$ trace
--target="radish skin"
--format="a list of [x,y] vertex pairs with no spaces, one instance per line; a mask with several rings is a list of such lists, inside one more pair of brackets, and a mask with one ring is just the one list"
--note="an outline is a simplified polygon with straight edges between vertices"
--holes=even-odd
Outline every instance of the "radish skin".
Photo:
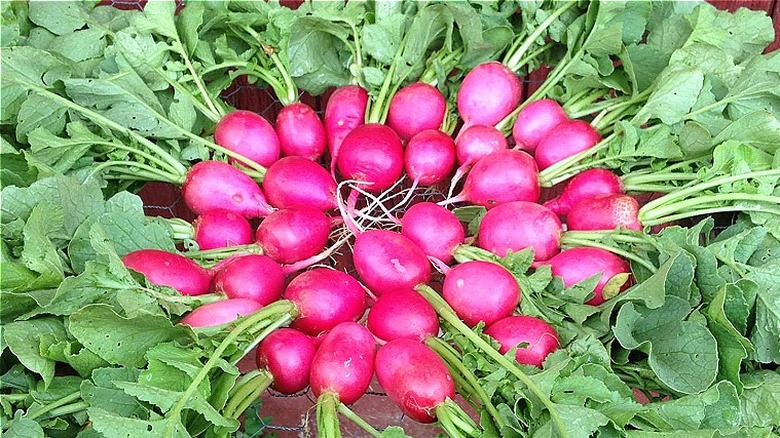
[[323,211],[334,210],[337,206],[336,197],[337,183],[327,170],[317,163],[301,157],[283,157],[269,167],[263,180],[263,190],[269,203],[276,208],[287,208],[303,206],[313,207]]
[[517,307],[520,301],[520,290],[516,280],[512,274],[503,267],[495,263],[483,261],[468,261],[459,264],[450,269],[445,276],[442,289],[444,298],[462,321],[472,328],[481,321],[488,325],[511,314]]
[[210,291],[212,275],[205,269],[192,260],[180,254],[156,249],[141,249],[129,253],[122,257],[122,262],[126,267],[144,275],[149,282],[157,285],[170,287],[184,295],[200,295]]
[[472,204],[483,206],[489,209],[501,204],[514,201],[525,201],[536,202],[540,194],[540,189],[538,177],[538,170],[533,158],[525,152],[512,150],[502,150],[491,154],[477,161],[467,176],[461,193],[445,202],[446,204],[463,201],[467,201]]
[[387,125],[397,132],[403,141],[407,141],[420,132],[430,129],[440,129],[446,114],[446,102],[444,97],[438,89],[426,83],[416,82],[400,89],[393,97],[390,102],[387,119]]
[[466,74],[457,93],[457,109],[466,127],[477,124],[490,125],[495,125],[514,110],[520,102],[522,88],[520,80],[512,71],[502,64],[496,61],[489,61],[475,67]]
[[218,209],[205,212],[193,220],[194,239],[198,244],[198,250],[207,250],[232,246],[250,244],[253,240],[254,233],[250,223],[246,218],[233,212],[222,209]]
[[601,136],[595,128],[587,122],[582,120],[567,120],[558,124],[552,129],[539,141],[534,156],[540,170],[543,170],[564,159],[591,148],[601,141]]
[[214,327],[232,322],[242,316],[246,316],[259,310],[263,307],[261,303],[250,299],[242,298],[231,298],[223,300],[208,303],[198,307],[187,314],[180,320],[180,323],[194,327]]
[[399,233],[386,230],[377,229],[362,232],[356,237],[353,250],[353,260],[356,271],[366,286],[377,296],[381,296],[384,292],[404,288],[413,288],[419,284],[428,283],[431,277],[431,269],[430,264],[424,252],[410,239]]
[[316,352],[312,362],[310,374],[310,384],[313,394],[318,397],[325,393],[337,394],[338,401],[346,405],[352,404],[360,398],[367,390],[374,374],[374,360],[376,349],[373,337],[369,331],[362,325],[352,322],[343,322],[335,327],[325,334]]
[[281,109],[277,117],[275,129],[279,140],[281,156],[296,156],[305,158],[309,160],[316,161],[324,154],[326,146],[326,138],[325,127],[316,112],[309,106],[301,102],[295,102]]
[[285,275],[280,265],[267,256],[255,254],[248,254],[231,258],[227,263],[221,265],[214,273],[213,284],[214,291],[223,293],[229,298],[247,298],[256,301],[265,306],[281,298],[284,287]]
[[594,297],[585,303],[596,306],[625,290],[630,284],[631,269],[628,263],[616,255],[604,249],[592,247],[575,247],[564,250],[546,262],[551,268],[552,275],[563,278],[564,287],[570,287],[588,278],[601,274],[598,282],[594,290]]
[[563,230],[560,220],[551,210],[539,204],[523,201],[516,201],[499,205],[487,212],[480,223],[478,237],[478,246],[501,257],[505,257],[508,251],[517,252],[527,248],[532,248],[534,252],[534,261],[547,260],[560,251],[560,241]]
[[598,168],[586,170],[574,176],[567,184],[559,196],[544,203],[545,206],[549,208],[561,218],[565,219],[572,207],[579,202],[588,199],[601,195],[618,194],[623,193],[623,184],[621,179],[615,174],[608,169]]
[[515,315],[496,321],[485,329],[484,333],[498,341],[500,345],[499,352],[504,355],[513,348],[518,347],[515,354],[515,359],[518,363],[535,366],[541,369],[544,360],[549,354],[558,349],[560,345],[556,330],[543,320],[531,316]]
[[490,125],[472,125],[462,131],[459,135],[455,144],[458,163],[462,166],[470,166],[479,160],[495,152],[508,149],[508,144],[507,140],[499,130]]
[[639,231],[643,228],[638,218],[639,204],[632,196],[623,194],[613,194],[609,195],[602,195],[580,201],[571,208],[567,216],[567,226],[569,230],[596,231],[613,230],[617,228]]
[[195,163],[187,174],[182,187],[182,196],[185,203],[195,214],[200,215],[211,210],[222,209],[230,211],[243,216],[249,219],[268,216],[274,209],[268,203],[259,185],[245,173],[230,164],[219,161],[208,160]]
[[279,263],[284,264],[293,263],[314,256],[324,249],[327,243],[330,232],[330,221],[322,211],[312,207],[293,207],[276,211],[263,220],[259,226],[255,235],[257,243],[263,248],[264,254]]
[[439,323],[438,316],[432,306],[415,290],[404,290],[390,291],[380,296],[368,312],[366,325],[373,335],[382,343],[398,339],[408,339],[415,340],[420,342],[431,336],[437,336],[439,332]]
[[413,242],[428,256],[436,258],[447,264],[453,262],[453,254],[457,246],[465,242],[465,230],[455,214],[443,207],[431,202],[420,202],[413,205],[406,211],[401,219],[402,227],[401,234],[407,237]]
[[327,101],[324,117],[324,124],[331,161],[331,173],[334,173],[341,145],[345,137],[356,127],[364,124],[365,117],[369,96],[366,90],[356,85],[341,86],[333,92]]
[[432,129],[423,131],[412,137],[407,143],[404,154],[404,167],[407,175],[420,186],[430,186],[445,180],[450,174],[454,168],[456,159],[455,152],[455,143],[450,136],[441,131]]
[[[225,115],[215,126],[214,137],[215,143],[239,154],[265,167],[269,166],[280,157],[280,146],[278,137],[272,125],[262,116],[254,112],[243,110],[235,110]],[[228,162],[235,163],[235,159],[231,158]]]
[[309,376],[313,359],[316,352],[316,347],[313,338],[293,328],[279,328],[270,334],[257,345],[256,352],[256,363],[259,368],[267,369],[273,377],[272,387],[277,391],[283,394],[295,394],[305,389],[309,384]]
[[567,114],[560,105],[556,101],[549,99],[539,99],[528,104],[519,112],[512,131],[513,139],[517,147],[532,153],[536,150],[538,144],[550,131],[562,122],[569,120]]
[[337,163],[339,171],[343,177],[363,182],[360,187],[367,191],[374,193],[380,192],[392,186],[400,177],[403,171],[404,161],[404,153],[400,138],[390,127],[376,123],[371,123],[358,126],[347,135],[341,145]]

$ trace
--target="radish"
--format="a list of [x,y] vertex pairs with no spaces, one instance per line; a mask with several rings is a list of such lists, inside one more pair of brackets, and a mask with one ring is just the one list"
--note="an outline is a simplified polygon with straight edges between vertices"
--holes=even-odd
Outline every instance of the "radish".
[[496,61],[491,61],[480,64],[467,73],[462,82],[457,94],[457,108],[465,127],[477,124],[490,125],[495,125],[514,110],[520,102],[522,88],[520,80],[512,71],[502,64]]
[[318,160],[324,153],[326,145],[325,127],[316,112],[309,106],[301,102],[295,102],[284,107],[280,110],[276,120],[276,132],[278,136],[282,156],[298,156],[314,161]]
[[185,315],[180,321],[180,323],[194,327],[213,327],[229,323],[234,321],[240,317],[249,315],[261,309],[263,305],[256,301],[245,298],[231,298],[227,299],[208,303],[200,306]]
[[465,232],[463,226],[454,213],[439,205],[429,202],[420,202],[413,205],[406,211],[401,219],[402,227],[401,234],[407,237],[413,242],[428,256],[438,259],[447,264],[453,262],[453,253],[456,247],[465,241]]
[[444,298],[456,313],[467,325],[472,327],[481,321],[488,325],[502,318],[509,316],[517,307],[520,301],[520,289],[514,276],[505,268],[495,263],[476,260],[461,263],[455,266],[446,273],[442,289]]
[[344,322],[337,325],[324,335],[311,364],[310,383],[313,394],[319,398],[325,393],[336,397],[338,402],[348,405],[358,400],[366,391],[373,377],[374,371],[374,360],[376,348],[373,337],[369,331],[363,326],[354,322]]
[[631,273],[629,264],[618,256],[604,249],[592,247],[574,247],[562,251],[544,264],[549,264],[553,275],[562,278],[565,287],[569,287],[595,275],[602,274],[594,290],[594,296],[586,304],[597,305],[625,290],[630,284],[629,280]]
[[607,169],[601,168],[592,168],[584,171],[574,176],[567,184],[559,196],[544,203],[545,206],[549,208],[561,218],[565,218],[573,206],[580,201],[601,195],[618,194],[623,193],[623,184],[620,177]]
[[386,230],[377,229],[365,231],[357,235],[353,249],[353,260],[356,271],[365,284],[377,297],[388,291],[403,288],[413,288],[419,284],[428,282],[431,277],[431,271],[430,264],[424,252],[409,238],[399,233]]
[[464,201],[483,206],[490,209],[500,204],[513,201],[526,201],[537,202],[540,192],[537,168],[533,158],[527,152],[511,150],[502,150],[491,154],[477,161],[469,173],[460,194],[440,203],[441,205]]
[[358,281],[348,274],[328,268],[315,268],[298,275],[292,280],[284,291],[284,298],[293,302],[299,310],[298,318],[292,321],[291,326],[307,334],[314,336],[331,329],[339,323],[347,321],[356,321],[364,314],[366,306],[364,289]]
[[507,140],[499,130],[490,125],[472,125],[465,129],[460,133],[456,142],[456,151],[458,162],[461,166],[467,166],[469,167],[482,158],[495,152],[508,149],[508,144]]
[[272,387],[277,391],[283,394],[294,394],[300,392],[308,386],[311,366],[316,350],[314,340],[309,336],[297,330],[290,328],[279,328],[270,334],[257,345],[256,352],[256,363],[259,368],[267,369],[273,377]]
[[144,275],[151,284],[170,287],[184,295],[200,295],[210,291],[211,281],[211,276],[209,272],[194,261],[180,254],[156,249],[141,249],[129,253],[122,257],[123,264],[128,268]]
[[[251,160],[265,167],[269,166],[280,157],[280,146],[278,137],[273,127],[265,118],[254,112],[243,110],[234,110],[221,118],[215,127],[214,134],[215,143],[225,148],[238,153]],[[236,159],[230,158],[230,162],[235,164]]]
[[283,293],[285,275],[280,265],[267,256],[255,254],[248,254],[231,257],[225,264],[220,264],[214,275],[213,281],[214,291],[223,293],[229,298],[248,298],[258,302],[263,305],[267,305],[279,299]]
[[513,126],[512,134],[515,144],[522,149],[533,153],[536,149],[540,141],[554,128],[562,122],[569,120],[567,114],[560,105],[556,101],[549,99],[540,99],[530,103],[521,109]]
[[642,230],[642,225],[638,219],[639,211],[639,204],[632,196],[623,194],[602,195],[580,201],[572,206],[567,216],[567,230],[612,230],[616,228],[622,228],[630,230]]
[[271,214],[262,221],[257,230],[255,235],[257,243],[263,248],[264,254],[279,263],[293,263],[308,258],[317,254],[326,246],[330,232],[330,221],[322,211],[312,207],[302,206],[278,210]]
[[198,244],[198,250],[206,250],[248,244],[252,242],[254,233],[250,222],[244,217],[228,210],[220,209],[203,212],[202,214],[194,219],[192,224],[194,229],[194,239]]
[[505,257],[508,251],[517,252],[530,247],[534,252],[534,260],[546,260],[558,253],[560,249],[560,241],[563,230],[561,222],[553,212],[544,206],[535,203],[523,201],[516,201],[499,205],[487,212],[480,223],[478,237],[478,246],[501,257]]
[[332,93],[327,102],[324,117],[325,130],[331,159],[331,173],[334,173],[341,145],[345,137],[357,126],[364,124],[366,110],[369,98],[366,90],[356,85],[347,85],[337,89]]
[[337,185],[335,179],[321,166],[315,162],[301,157],[283,157],[268,168],[263,180],[263,190],[267,197],[269,203],[276,208],[286,208],[302,206],[309,206],[324,211],[328,211],[337,207],[336,199]]
[[195,214],[199,215],[211,210],[222,209],[230,211],[250,219],[269,215],[274,210],[267,202],[260,186],[245,173],[229,164],[219,161],[208,160],[196,163],[189,171],[182,186],[182,196],[186,204]]
[[535,152],[535,158],[540,171],[564,159],[591,148],[601,141],[601,137],[596,129],[586,121],[580,120],[567,120],[558,124],[545,135],[538,143]]
[[538,318],[522,315],[516,315],[501,319],[488,326],[483,332],[494,339],[500,344],[499,353],[505,354],[517,346],[515,358],[518,363],[535,366],[541,368],[543,362],[548,355],[559,348],[560,344],[556,330],[546,322]]
[[385,125],[376,123],[371,123],[357,126],[345,137],[341,146],[337,160],[338,170],[344,177],[362,182],[361,187],[370,192],[380,192],[392,186],[400,177],[403,171],[404,159],[404,153],[400,138],[391,128]]
[[406,86],[397,91],[390,101],[386,123],[405,141],[409,140],[415,135],[425,130],[432,129],[440,129],[446,114],[446,102],[444,97],[436,87],[422,82],[417,82]]
[[401,338],[423,341],[430,336],[437,336],[439,332],[439,323],[437,314],[433,308],[420,294],[413,290],[402,289],[404,290],[389,291],[380,296],[369,310],[366,323],[368,328],[375,337],[382,342],[386,342]]
[[431,129],[418,133],[409,140],[406,146],[404,156],[404,167],[407,175],[420,186],[430,186],[438,183],[446,179],[452,171],[455,165],[455,144],[450,136],[439,130]]

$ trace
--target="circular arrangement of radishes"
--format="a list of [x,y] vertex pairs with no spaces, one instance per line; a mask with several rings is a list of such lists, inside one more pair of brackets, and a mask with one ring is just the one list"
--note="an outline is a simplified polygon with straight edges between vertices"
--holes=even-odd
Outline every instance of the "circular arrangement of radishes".
[[[517,314],[523,291],[507,268],[490,260],[455,261],[456,253],[475,246],[499,257],[531,247],[535,266],[545,265],[568,286],[602,274],[587,304],[599,305],[632,285],[630,263],[608,250],[590,246],[561,247],[566,230],[642,230],[640,203],[624,192],[622,180],[608,169],[590,169],[569,180],[557,197],[542,199],[538,172],[598,144],[602,137],[587,121],[570,119],[558,103],[548,98],[524,104],[513,127],[511,142],[494,126],[519,106],[521,85],[517,76],[497,61],[474,67],[465,77],[457,95],[457,112],[463,123],[455,135],[441,131],[448,107],[440,91],[426,83],[414,83],[399,90],[390,103],[386,124],[364,122],[370,95],[354,84],[334,91],[322,118],[300,101],[283,108],[274,125],[252,111],[230,111],[215,127],[215,143],[266,168],[260,184],[239,159],[199,162],[191,168],[181,188],[184,201],[196,215],[189,236],[201,254],[223,252],[228,255],[206,268],[183,254],[147,249],[125,255],[126,266],[145,275],[148,280],[191,296],[217,292],[222,298],[203,304],[180,320],[195,328],[226,324],[278,302],[287,304],[264,316],[265,324],[288,327],[270,331],[257,347],[257,365],[268,372],[275,390],[294,394],[310,386],[324,411],[355,402],[366,390],[374,375],[403,412],[420,423],[437,421],[450,433],[470,433],[478,427],[453,403],[454,383],[445,363],[454,360],[439,338],[441,317],[457,330],[469,332],[480,323],[501,348],[477,339],[479,345],[498,357],[514,349],[517,363],[544,368],[544,358],[560,346],[555,328],[537,317]],[[473,236],[449,206],[482,206],[487,210]],[[504,362],[516,376],[525,376],[515,364]]]

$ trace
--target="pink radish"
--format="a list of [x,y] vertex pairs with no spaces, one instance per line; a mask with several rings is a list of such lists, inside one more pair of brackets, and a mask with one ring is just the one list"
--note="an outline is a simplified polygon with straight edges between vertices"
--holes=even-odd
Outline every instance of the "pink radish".
[[276,132],[278,136],[282,156],[296,156],[315,161],[319,159],[324,153],[326,145],[326,137],[324,125],[315,111],[309,106],[301,102],[295,102],[281,109],[276,119]]
[[401,338],[423,341],[430,336],[437,336],[439,332],[439,320],[434,308],[417,291],[405,289],[387,292],[380,296],[369,311],[366,324],[371,333],[381,341],[385,342]]
[[250,222],[244,217],[228,210],[217,209],[202,213],[200,216],[196,217],[192,224],[194,229],[194,239],[198,244],[198,250],[206,250],[248,244],[252,242],[254,233]]
[[520,302],[520,289],[514,276],[505,268],[495,263],[483,261],[468,261],[456,265],[446,273],[442,289],[444,298],[462,321],[472,327],[481,321],[488,325],[500,319],[511,315]]
[[455,144],[451,137],[443,132],[431,129],[420,132],[411,138],[406,145],[404,157],[404,166],[407,175],[420,186],[430,186],[445,180],[451,173],[455,165]]
[[267,256],[255,254],[247,254],[239,256],[234,256],[216,270],[213,279],[214,291],[223,293],[229,298],[249,298],[265,306],[279,299],[284,289],[284,273],[280,265]]
[[418,82],[406,86],[397,91],[390,101],[387,119],[387,123],[405,142],[420,132],[430,129],[439,129],[444,121],[446,110],[446,102],[444,97],[438,89],[426,83]]
[[249,299],[243,298],[232,298],[208,303],[196,308],[184,316],[179,323],[195,327],[213,327],[229,323],[234,321],[240,317],[249,315],[257,311],[263,307],[259,302]]
[[275,211],[261,222],[256,232],[256,241],[263,248],[264,254],[281,264],[293,263],[314,256],[324,249],[327,243],[330,232],[330,221],[322,211],[312,207],[293,207]]
[[337,162],[340,148],[345,137],[357,126],[364,124],[366,110],[369,98],[366,90],[356,85],[348,85],[336,89],[329,97],[324,116],[324,123],[331,160],[331,173],[333,173]]
[[423,423],[430,423],[436,420],[439,409],[444,406],[444,401],[455,398],[455,387],[453,379],[445,363],[431,348],[417,341],[406,339],[398,339],[389,342],[381,347],[376,354],[375,367],[378,381],[390,398],[404,413],[414,420]]
[[[215,126],[214,139],[217,144],[237,153],[265,167],[269,166],[274,162],[279,159],[280,153],[279,139],[272,125],[265,118],[254,112],[243,110],[235,110],[225,115]],[[237,161],[231,158],[230,163]]]
[[313,394],[318,397],[326,393],[336,395],[340,403],[347,404],[352,404],[360,398],[368,388],[374,373],[374,360],[376,348],[373,336],[364,326],[353,322],[343,322],[335,327],[325,334],[316,352],[312,362],[310,374],[310,383]]
[[616,255],[603,249],[591,247],[574,247],[561,252],[545,263],[550,265],[553,276],[562,277],[565,287],[569,287],[595,275],[602,274],[594,290],[594,296],[586,303],[592,305],[598,305],[626,289],[630,284],[629,280],[631,273],[630,267],[628,263]]
[[567,226],[569,230],[612,230],[619,228],[639,231],[643,228],[638,218],[639,204],[632,196],[623,194],[612,194],[610,195],[602,195],[580,201],[571,208],[567,216]]
[[517,201],[526,201],[537,202],[540,192],[537,167],[532,157],[523,151],[503,150],[491,154],[481,159],[476,163],[467,176],[461,193],[440,204],[447,204],[464,201],[483,206],[489,209],[506,202]]
[[542,99],[531,102],[527,105],[519,112],[512,131],[514,141],[516,145],[522,149],[533,153],[536,149],[540,141],[554,128],[559,124],[565,121],[569,120],[567,114],[560,105],[556,101],[549,99]]
[[403,171],[404,159],[404,153],[400,138],[391,128],[385,125],[373,123],[358,126],[354,129],[344,138],[338,157],[337,166],[342,176],[363,182],[361,188],[374,193],[383,191],[393,185],[400,177]]
[[557,331],[543,320],[531,316],[517,315],[498,320],[485,329],[484,333],[497,340],[500,346],[499,353],[505,354],[517,346],[515,358],[518,363],[535,366],[541,368],[543,362],[548,355],[559,348],[559,343]]
[[353,250],[353,260],[356,271],[365,284],[375,295],[380,296],[385,292],[401,288],[413,288],[419,284],[428,282],[431,277],[431,269],[430,264],[424,252],[410,239],[399,233],[386,230],[377,229],[364,231],[356,237]]
[[328,268],[315,268],[300,274],[291,281],[284,292],[284,298],[293,302],[299,310],[299,316],[291,323],[291,327],[295,328],[307,334],[314,336],[331,329],[339,323],[347,321],[357,321],[364,313],[366,306],[366,298],[364,289],[358,281],[348,274]]
[[535,203],[523,201],[517,201],[499,205],[487,212],[480,223],[478,237],[478,246],[504,258],[508,251],[517,252],[527,248],[532,248],[534,252],[534,260],[546,260],[558,253],[560,249],[560,241],[563,230],[561,222],[555,214],[547,208]]
[[327,170],[317,163],[301,157],[283,157],[268,168],[263,180],[263,189],[270,204],[277,208],[286,208],[302,206],[309,206],[324,211],[328,211],[337,207],[336,199],[337,185],[335,179],[329,174]]
[[182,186],[182,196],[186,204],[195,214],[199,215],[214,209],[222,209],[230,211],[250,219],[267,216],[274,210],[267,202],[260,186],[245,173],[233,166],[224,162],[211,160],[196,163],[189,171]]
[[538,143],[535,152],[535,158],[540,170],[542,170],[562,160],[592,147],[601,141],[601,136],[592,125],[585,121],[581,120],[567,120],[558,124],[545,135]]
[[522,87],[519,78],[504,65],[496,61],[491,61],[480,64],[467,73],[461,84],[457,94],[457,106],[459,114],[464,121],[466,127],[477,124],[490,125],[495,125],[515,109],[520,102]]
[[508,149],[508,144],[507,140],[499,130],[490,125],[471,125],[460,133],[456,142],[456,151],[458,162],[461,166],[470,166],[482,158],[495,152]]
[[586,170],[574,176],[566,185],[560,195],[555,198],[544,203],[545,206],[549,208],[561,218],[565,218],[572,207],[580,201],[602,195],[616,194],[623,193],[623,188],[622,179],[609,170],[601,168],[595,168]]
[[316,350],[314,340],[309,336],[297,330],[290,328],[280,328],[271,333],[259,343],[256,349],[256,363],[259,368],[267,369],[273,377],[272,387],[277,391],[283,394],[294,394],[300,392],[308,386],[311,366]]
[[140,249],[127,254],[121,259],[125,266],[130,269],[143,274],[150,283],[158,285],[171,287],[184,295],[199,295],[209,292],[211,284],[211,276],[209,272],[194,261],[180,254],[156,249]]
[[431,202],[420,202],[413,205],[406,211],[401,219],[402,227],[401,234],[407,237],[419,247],[427,255],[438,259],[447,264],[453,262],[453,253],[456,247],[465,241],[465,232],[463,226],[455,215],[450,211],[443,207]]

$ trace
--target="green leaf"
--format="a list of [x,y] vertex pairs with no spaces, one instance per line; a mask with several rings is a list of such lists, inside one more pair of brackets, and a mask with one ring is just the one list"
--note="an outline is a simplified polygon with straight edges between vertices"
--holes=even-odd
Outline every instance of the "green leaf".
[[68,34],[85,26],[86,22],[86,9],[87,3],[76,1],[59,1],[55,2],[43,0],[31,0],[29,8],[29,17],[32,22],[49,30],[57,35]]
[[41,375],[45,385],[49,385],[54,377],[55,367],[55,361],[42,356],[40,349],[40,338],[46,334],[51,334],[57,339],[66,339],[67,334],[62,320],[51,318],[40,318],[32,320],[12,322],[3,326],[3,337],[8,347],[26,368]]
[[672,125],[681,121],[689,112],[696,102],[702,87],[704,78],[701,71],[689,68],[680,67],[672,70],[665,70],[657,80],[658,84],[646,103],[639,112],[636,117],[640,124],[651,119],[660,119],[665,125]]
[[97,407],[111,413],[128,418],[148,418],[149,409],[145,407],[138,399],[127,394],[116,386],[122,382],[136,382],[141,371],[134,368],[112,367],[110,368],[100,368],[93,371],[91,380],[85,380],[81,386],[82,398],[92,407]]
[[743,420],[743,424],[753,427],[772,427],[776,428],[780,422],[780,374],[774,371],[764,370],[743,375],[742,378],[745,388],[740,399]]
[[[157,438],[164,436],[171,438],[190,438],[190,436],[180,419],[171,425],[171,419],[161,419],[149,421],[128,417],[121,416],[113,414],[99,407],[89,407],[87,412],[92,423],[92,427],[106,438],[123,438],[132,437],[137,438]],[[173,434],[165,434],[169,427]]]
[[72,61],[76,63],[92,59],[102,59],[106,47],[105,34],[103,30],[99,29],[87,29],[58,36],[53,39],[48,48],[52,52],[60,54]]
[[717,294],[705,311],[708,321],[708,327],[716,338],[719,357],[719,378],[730,381],[741,393],[742,385],[739,375],[741,368],[742,361],[748,357],[748,352],[752,352],[753,348],[751,343],[732,323],[727,316],[725,308],[727,296],[742,295],[741,289],[735,285],[727,285]]
[[365,24],[362,28],[362,37],[364,52],[381,63],[388,65],[392,63],[396,55],[396,52],[402,41],[403,32],[407,17],[403,14],[395,14],[384,17],[375,23]]
[[52,105],[49,98],[37,93],[32,93],[22,104],[18,112],[16,130],[16,139],[27,144],[28,140],[27,135],[35,129],[44,129],[54,134],[59,134],[64,129],[66,121],[65,115],[68,109],[60,106]]
[[763,363],[780,363],[780,263],[776,260],[761,267],[752,267],[746,278],[755,282],[758,286],[754,313],[755,317],[755,326],[749,337],[755,348],[754,360]]
[[8,423],[8,429],[4,431],[3,436],[7,438],[45,438],[45,434],[43,429],[39,423],[23,415],[23,412],[20,410],[15,413],[13,420]]
[[290,73],[299,87],[315,95],[322,93],[328,87],[346,85],[349,81],[351,76],[346,66],[346,61],[349,51],[344,49],[345,45],[343,41],[348,35],[348,31],[336,25],[314,17],[300,17],[291,28],[290,42],[288,50],[288,57],[290,61]]
[[24,247],[22,251],[21,259],[26,267],[43,277],[36,282],[47,285],[61,282],[65,275],[64,267],[57,248],[52,239],[62,236],[62,228],[64,224],[64,213],[61,207],[49,202],[45,201],[33,208],[23,230],[24,238]]
[[755,111],[747,114],[731,123],[718,134],[713,140],[713,144],[719,144],[728,140],[737,140],[741,143],[758,148],[768,153],[773,154],[777,151],[777,146],[780,142],[780,121],[775,114],[765,111]]

